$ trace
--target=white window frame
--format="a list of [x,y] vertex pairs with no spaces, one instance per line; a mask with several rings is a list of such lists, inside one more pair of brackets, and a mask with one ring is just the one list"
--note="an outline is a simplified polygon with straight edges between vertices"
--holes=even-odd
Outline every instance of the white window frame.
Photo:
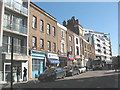
[[[33,16],[33,20],[32,25],[33,28],[37,28],[37,17],[35,16]],[[36,25],[35,26],[35,24],[36,24]]]

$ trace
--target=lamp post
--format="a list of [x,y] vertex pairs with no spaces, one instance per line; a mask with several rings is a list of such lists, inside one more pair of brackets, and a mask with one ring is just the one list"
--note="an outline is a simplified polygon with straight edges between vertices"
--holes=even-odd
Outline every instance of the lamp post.
[[12,90],[13,86],[13,38],[12,36],[11,48],[11,90]]

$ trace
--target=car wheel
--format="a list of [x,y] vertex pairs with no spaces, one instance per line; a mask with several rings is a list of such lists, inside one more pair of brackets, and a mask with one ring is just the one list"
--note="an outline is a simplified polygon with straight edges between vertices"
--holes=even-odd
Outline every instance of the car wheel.
[[74,75],[72,72],[72,77]]
[[56,77],[54,75],[52,78],[52,81],[55,81]]

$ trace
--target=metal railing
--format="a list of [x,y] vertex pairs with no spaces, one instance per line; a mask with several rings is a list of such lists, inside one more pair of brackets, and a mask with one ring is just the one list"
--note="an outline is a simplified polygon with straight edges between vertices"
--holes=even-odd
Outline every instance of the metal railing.
[[18,32],[23,34],[27,34],[27,26],[26,26],[12,22],[11,24],[10,21],[11,20],[4,19],[4,26],[3,24],[4,28],[9,29],[9,30]]
[[[20,54],[27,55],[27,47],[25,46],[18,46],[14,45],[13,52],[13,53]],[[11,53],[11,45],[3,43],[2,46],[2,52]]]
[[6,5],[13,8],[14,9],[15,9],[25,14],[28,14],[28,9],[19,3],[15,1],[7,0],[5,1],[5,5]]

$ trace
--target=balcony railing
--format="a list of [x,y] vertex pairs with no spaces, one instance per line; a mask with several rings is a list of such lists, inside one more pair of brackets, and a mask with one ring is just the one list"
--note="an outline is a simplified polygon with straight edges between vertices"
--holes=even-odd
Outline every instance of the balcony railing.
[[[18,54],[27,55],[27,47],[25,46],[18,46],[14,45],[13,52],[14,53]],[[3,42],[2,51],[2,52],[11,53],[11,45],[7,44],[4,44]]]
[[4,26],[3,24],[4,28],[9,29],[9,30],[18,32],[23,34],[27,34],[27,26],[22,25],[12,22],[10,25],[10,20],[4,19]]
[[21,12],[25,14],[28,14],[28,9],[19,3],[15,1],[7,0],[5,1],[5,5],[6,5]]

